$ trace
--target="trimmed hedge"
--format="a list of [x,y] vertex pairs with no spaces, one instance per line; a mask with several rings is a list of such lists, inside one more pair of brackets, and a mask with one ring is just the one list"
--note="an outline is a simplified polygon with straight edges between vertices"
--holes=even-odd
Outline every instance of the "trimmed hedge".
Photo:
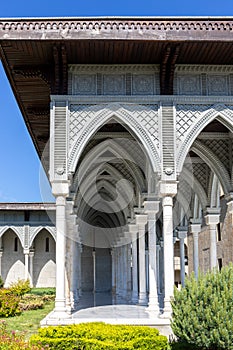
[[40,345],[44,346],[48,345],[49,349],[64,350],[68,349],[85,350],[93,350],[91,349],[100,350],[118,350],[116,349],[129,350],[135,349],[142,350],[165,350],[169,349],[167,337],[159,335],[159,331],[154,328],[139,326],[135,326],[113,325],[101,323],[84,323],[76,325],[48,327],[39,329],[38,334],[31,337],[29,342],[33,345]]

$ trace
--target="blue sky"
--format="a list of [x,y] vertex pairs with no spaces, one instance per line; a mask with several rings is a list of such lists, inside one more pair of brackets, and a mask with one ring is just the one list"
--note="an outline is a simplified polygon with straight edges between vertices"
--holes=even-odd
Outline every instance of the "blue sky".
[[[49,186],[44,177],[40,175],[40,163],[32,142],[24,124],[21,114],[18,108],[1,64],[0,65],[0,116],[1,120],[0,137],[0,202],[12,202],[49,201],[54,200],[50,194]],[[0,10],[0,18],[17,17],[40,17],[93,16],[233,16],[233,0],[197,0],[193,1],[185,0],[159,0],[115,0],[117,1],[105,0],[72,0],[60,1],[42,0],[38,1],[28,0],[13,0],[9,1],[1,1]]]

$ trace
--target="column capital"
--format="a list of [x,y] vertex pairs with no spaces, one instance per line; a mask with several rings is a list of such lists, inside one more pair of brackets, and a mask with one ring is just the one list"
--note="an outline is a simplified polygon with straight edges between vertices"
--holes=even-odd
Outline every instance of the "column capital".
[[156,215],[158,213],[159,209],[159,207],[160,201],[144,201],[143,206],[144,204],[144,209],[145,213],[150,215],[151,214]]
[[139,215],[137,214],[135,215],[136,219],[136,225],[141,226],[145,226],[147,224],[148,216],[145,214],[141,214]]
[[207,208],[207,214],[205,216],[206,224],[209,225],[215,225],[219,223],[220,219],[220,208]]
[[203,220],[199,219],[192,219],[194,218],[190,219],[189,230],[189,231],[193,236],[195,235],[197,236],[201,231],[201,221]]
[[67,197],[69,193],[69,185],[70,185],[69,181],[53,181],[51,182],[52,186],[52,194],[56,197],[62,196],[63,197]]
[[186,226],[179,226],[178,229],[178,238],[181,239],[185,239],[187,236],[187,231],[188,231]]
[[177,193],[177,189],[178,181],[160,181],[159,186],[159,195],[162,197],[171,196],[169,197],[174,197]]
[[26,248],[26,249],[23,250],[24,255],[29,255],[30,251],[30,250]]

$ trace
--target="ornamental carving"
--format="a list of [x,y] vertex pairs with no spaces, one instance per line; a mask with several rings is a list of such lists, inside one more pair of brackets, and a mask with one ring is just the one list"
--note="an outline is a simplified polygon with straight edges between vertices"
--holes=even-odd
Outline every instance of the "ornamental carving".
[[158,114],[158,105],[148,105],[126,104],[111,103],[109,104],[90,105],[84,104],[86,105],[70,104],[69,127],[69,152],[70,154],[68,164],[70,170],[71,170],[79,156],[81,150],[98,125],[101,126],[110,118],[114,118],[122,120],[126,124],[127,124],[136,135],[140,135],[141,142],[142,142],[150,154],[150,158],[153,159],[153,164],[158,168],[160,163],[159,146]]
[[73,77],[72,86],[72,91],[75,93],[73,94],[82,95],[96,95],[96,75],[92,74],[81,74],[79,75],[74,75]]
[[125,77],[124,75],[108,74],[103,76],[103,95],[125,95]]
[[182,75],[184,76],[180,76],[176,79],[178,80],[177,83],[178,83],[177,92],[180,95],[201,95],[201,84],[200,75]]
[[135,95],[151,95],[155,94],[154,83],[154,79],[153,75],[149,74],[134,74],[132,77],[132,94]]
[[229,91],[227,77],[226,75],[208,75],[207,78],[207,87],[208,95],[228,95],[229,93]]
[[69,68],[68,91],[69,95],[84,95],[88,96],[95,95],[113,96],[136,95],[155,95],[160,93],[159,74],[159,70],[158,66],[132,65],[119,65],[121,66],[113,65],[109,66],[97,65],[71,65]]
[[176,108],[176,134],[177,146],[185,139],[186,135],[190,128],[195,122],[201,116],[203,112],[207,111],[211,106],[212,105],[192,104],[183,104],[181,105],[177,105]]

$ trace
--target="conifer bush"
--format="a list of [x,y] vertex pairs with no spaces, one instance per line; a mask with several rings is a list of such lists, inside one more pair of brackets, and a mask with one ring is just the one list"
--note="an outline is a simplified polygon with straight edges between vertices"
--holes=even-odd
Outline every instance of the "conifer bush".
[[216,271],[209,272],[205,275],[200,273],[197,280],[193,274],[185,281],[185,287],[180,290],[175,289],[174,296],[172,303],[173,312],[172,325],[172,330],[179,340],[197,348],[209,350],[233,350],[233,266],[232,264],[223,268],[220,272]]

